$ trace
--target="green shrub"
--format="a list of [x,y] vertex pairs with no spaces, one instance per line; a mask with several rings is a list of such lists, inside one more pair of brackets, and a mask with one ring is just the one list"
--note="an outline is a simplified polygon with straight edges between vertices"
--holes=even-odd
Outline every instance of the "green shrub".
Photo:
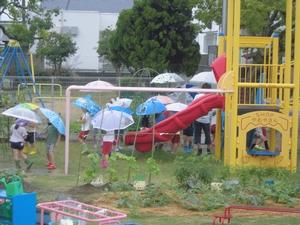
[[218,181],[226,178],[226,173],[229,174],[227,168],[222,165],[222,163],[210,157],[199,157],[191,156],[189,157],[181,157],[176,161],[177,167],[175,173],[176,178],[180,186],[186,189],[202,189],[203,185],[209,184],[214,180]]
[[155,185],[149,185],[146,189],[141,196],[141,202],[143,207],[153,207],[162,206],[166,205],[170,203],[170,199],[163,191],[159,186]]

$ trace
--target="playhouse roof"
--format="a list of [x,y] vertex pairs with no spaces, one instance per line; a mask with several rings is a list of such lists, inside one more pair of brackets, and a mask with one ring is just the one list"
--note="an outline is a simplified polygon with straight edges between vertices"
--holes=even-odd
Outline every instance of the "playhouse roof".
[[88,11],[97,11],[103,13],[118,13],[120,12],[124,9],[128,9],[132,7],[133,5],[133,0],[46,0],[42,1],[42,7],[46,9],[53,9],[57,8],[63,10],[69,10]]

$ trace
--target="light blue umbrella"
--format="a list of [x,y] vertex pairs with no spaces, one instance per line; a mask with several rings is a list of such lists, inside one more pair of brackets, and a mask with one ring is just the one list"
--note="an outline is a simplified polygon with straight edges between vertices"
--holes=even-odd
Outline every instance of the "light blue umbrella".
[[134,114],[133,113],[131,109],[129,108],[120,106],[112,105],[113,106],[109,106],[109,109],[122,112],[126,113],[130,115]]
[[55,112],[46,108],[40,108],[40,110],[43,114],[49,121],[58,131],[59,133],[64,135],[65,133],[65,128],[64,123],[61,117]]
[[164,104],[157,100],[153,99],[150,99],[145,102],[139,105],[136,110],[136,114],[139,115],[151,115],[155,114],[160,113],[166,110],[166,108]]
[[101,110],[101,108],[98,104],[94,102],[90,96],[84,96],[86,97],[81,97],[73,101],[73,105],[78,107],[81,108],[85,109],[92,115],[94,115]]

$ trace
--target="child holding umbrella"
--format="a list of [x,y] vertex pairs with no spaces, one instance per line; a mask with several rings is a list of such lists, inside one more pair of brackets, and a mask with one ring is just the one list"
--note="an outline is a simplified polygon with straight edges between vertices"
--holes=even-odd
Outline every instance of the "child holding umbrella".
[[25,128],[24,127],[26,122],[24,120],[18,119],[17,119],[15,123],[12,125],[10,129],[11,133],[10,139],[9,139],[11,147],[13,151],[13,156],[15,163],[17,169],[21,169],[21,158],[22,158],[27,166],[26,168],[27,172],[32,167],[33,163],[33,162],[29,160],[24,152],[23,152],[25,140],[27,136],[27,132]]
[[48,120],[48,125],[46,129],[47,136],[46,139],[46,149],[47,163],[48,161],[47,168],[50,170],[56,169],[56,165],[54,159],[54,153],[55,147],[59,141],[60,139],[60,134],[56,127],[49,121]]
[[40,108],[40,110],[47,119],[48,121],[48,125],[46,128],[44,133],[47,134],[46,139],[46,148],[47,154],[46,152],[48,162],[47,167],[49,170],[56,169],[56,167],[54,159],[54,151],[55,147],[60,139],[61,134],[65,134],[65,129],[63,121],[60,116],[60,115],[53,111],[46,108]]

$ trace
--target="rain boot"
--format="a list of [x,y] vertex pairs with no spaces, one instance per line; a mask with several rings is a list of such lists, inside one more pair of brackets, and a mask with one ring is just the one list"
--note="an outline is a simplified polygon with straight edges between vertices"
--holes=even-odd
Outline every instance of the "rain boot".
[[106,169],[108,166],[108,161],[103,159],[103,160],[100,161],[100,167],[104,169]]
[[202,148],[198,148],[197,155],[200,156],[202,155]]
[[23,149],[23,153],[28,154],[30,153],[30,150],[28,146],[26,144]]
[[29,153],[30,155],[34,155],[38,152],[37,151],[36,147],[30,147],[30,151]]
[[15,160],[16,169],[19,170],[21,169],[21,164],[20,160]]
[[184,146],[184,153],[188,153],[188,146]]
[[24,161],[27,166],[26,169],[26,171],[29,171],[31,168],[33,164],[33,162],[28,159],[24,159],[26,160]]
[[191,153],[193,152],[193,148],[191,144],[189,145],[188,146],[188,152]]

